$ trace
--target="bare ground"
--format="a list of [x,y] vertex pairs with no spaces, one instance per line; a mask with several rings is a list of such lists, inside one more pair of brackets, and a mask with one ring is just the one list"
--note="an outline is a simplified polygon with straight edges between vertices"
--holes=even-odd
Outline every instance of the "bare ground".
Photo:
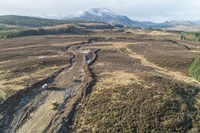
[[[15,85],[21,85],[18,89],[10,85],[10,89],[15,91],[7,91],[7,97],[5,97],[0,107],[0,120],[1,132],[22,132],[27,133],[35,132],[39,133],[46,132],[122,132],[192,132],[196,133],[200,131],[200,88],[200,83],[193,79],[187,74],[187,70],[194,58],[198,57],[200,53],[195,44],[187,42],[181,42],[177,40],[178,35],[157,31],[132,29],[127,31],[99,31],[90,38],[81,36],[55,36],[29,37],[17,39],[5,40],[0,43],[2,47],[0,58],[1,77],[0,84],[7,89],[11,82]],[[44,83],[54,84],[54,87],[50,89],[40,89]],[[58,107],[54,111],[50,108],[53,101],[58,101]],[[30,86],[26,87],[24,83],[30,82]],[[27,78],[28,73],[33,78]],[[4,94],[6,89],[1,89]],[[35,82],[31,82],[34,78]],[[18,64],[19,60],[22,63]]]

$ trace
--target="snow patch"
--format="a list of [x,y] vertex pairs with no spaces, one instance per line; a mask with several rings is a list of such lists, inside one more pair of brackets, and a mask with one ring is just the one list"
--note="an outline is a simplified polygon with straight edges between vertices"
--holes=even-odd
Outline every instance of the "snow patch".
[[87,14],[89,14],[95,16],[105,16],[103,15],[111,16],[115,16],[117,15],[110,10],[106,8],[92,8],[94,9],[85,10],[87,11],[78,12],[76,16],[79,17],[83,16]]

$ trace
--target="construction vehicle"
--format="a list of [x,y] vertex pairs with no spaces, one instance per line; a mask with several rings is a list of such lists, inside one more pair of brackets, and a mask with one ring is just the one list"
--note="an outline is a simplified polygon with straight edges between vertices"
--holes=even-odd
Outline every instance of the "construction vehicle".
[[42,89],[47,89],[48,88],[48,84],[44,84],[42,87]]
[[55,110],[56,110],[58,105],[57,101],[53,101],[51,104],[50,109]]

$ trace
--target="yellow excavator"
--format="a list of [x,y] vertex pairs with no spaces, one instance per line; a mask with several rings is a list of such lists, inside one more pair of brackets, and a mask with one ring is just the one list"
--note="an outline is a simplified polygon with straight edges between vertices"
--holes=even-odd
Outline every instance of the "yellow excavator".
[[55,110],[56,110],[58,105],[57,101],[53,101],[51,104],[50,109]]

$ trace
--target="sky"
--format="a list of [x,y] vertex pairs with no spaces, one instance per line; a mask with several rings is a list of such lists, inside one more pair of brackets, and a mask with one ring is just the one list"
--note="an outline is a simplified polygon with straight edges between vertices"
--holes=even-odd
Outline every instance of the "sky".
[[114,13],[127,16],[134,20],[145,21],[161,22],[173,20],[181,20],[179,21],[187,20],[192,21],[196,20],[200,20],[200,0],[0,0],[0,15],[16,15],[49,16],[56,16],[61,17],[73,15],[80,11],[87,10],[93,8],[107,8],[113,11]]

